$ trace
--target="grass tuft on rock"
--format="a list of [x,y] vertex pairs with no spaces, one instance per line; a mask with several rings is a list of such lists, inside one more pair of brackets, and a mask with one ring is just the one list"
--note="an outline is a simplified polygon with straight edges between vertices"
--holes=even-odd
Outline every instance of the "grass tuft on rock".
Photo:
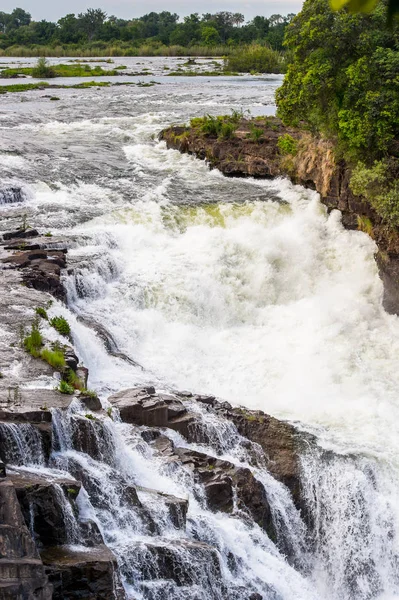
[[42,359],[55,369],[61,372],[66,367],[65,358],[63,352],[56,350],[50,350],[46,348],[41,351],[40,356]]
[[71,332],[70,326],[68,322],[64,317],[60,316],[54,316],[49,322],[52,327],[60,334],[66,337],[69,337]]

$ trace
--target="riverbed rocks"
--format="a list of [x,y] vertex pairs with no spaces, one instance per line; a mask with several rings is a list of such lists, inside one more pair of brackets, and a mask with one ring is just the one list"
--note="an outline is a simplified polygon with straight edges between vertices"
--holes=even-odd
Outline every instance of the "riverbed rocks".
[[40,235],[36,229],[22,228],[15,231],[4,233],[2,245],[4,249],[13,252],[0,260],[6,269],[17,269],[21,271],[24,284],[28,287],[47,292],[61,300],[65,300],[65,291],[60,279],[62,269],[66,268],[66,248],[59,248],[59,245]]
[[[399,230],[382,223],[381,218],[364,198],[354,195],[350,187],[351,170],[345,162],[336,160],[334,154],[334,144],[329,140],[314,137],[307,131],[284,126],[280,119],[273,117],[242,119],[238,124],[234,135],[227,139],[203,133],[200,127],[174,126],[167,128],[160,133],[160,138],[166,142],[167,147],[191,154],[207,162],[211,168],[218,168],[225,176],[268,178],[283,176],[290,178],[293,182],[318,191],[328,211],[339,209],[342,214],[342,223],[346,228],[364,230],[375,240],[379,251],[376,258],[381,278],[384,284],[384,307],[388,312],[399,314]],[[280,149],[278,140],[287,135],[291,137],[297,148],[292,154],[288,154]],[[253,130],[258,130],[258,140],[253,139]]]

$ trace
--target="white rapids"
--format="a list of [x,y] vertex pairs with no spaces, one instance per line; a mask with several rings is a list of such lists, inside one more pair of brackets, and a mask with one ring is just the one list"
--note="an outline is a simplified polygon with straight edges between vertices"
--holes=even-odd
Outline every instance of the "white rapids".
[[[248,88],[234,79],[222,85],[190,82],[164,84],[148,91],[92,90],[75,97],[63,90],[64,113],[57,107],[48,118],[40,108],[31,107],[32,121],[24,107],[12,113],[12,125],[3,128],[18,149],[28,135],[33,151],[5,161],[4,185],[17,181],[27,187],[25,206],[37,223],[70,240],[69,263],[72,270],[65,279],[69,307],[56,304],[50,310],[69,319],[78,353],[90,372],[90,386],[98,390],[105,401],[110,392],[138,384],[152,383],[160,389],[184,389],[205,393],[291,421],[318,438],[318,448],[302,457],[303,494],[311,517],[311,540],[285,488],[260,467],[253,472],[264,485],[273,508],[295,555],[290,565],[274,543],[258,528],[232,516],[210,513],[196,485],[184,471],[168,471],[126,424],[108,421],[107,460],[98,462],[73,448],[67,427],[74,413],[56,421],[63,438],[52,467],[67,469],[78,463],[103,490],[103,506],[92,506],[87,494],[80,492],[81,509],[94,515],[109,545],[119,558],[130,598],[177,599],[231,599],[249,584],[267,600],[390,600],[399,599],[399,369],[399,320],[382,310],[382,287],[374,259],[375,245],[364,233],[344,230],[337,210],[328,215],[317,194],[283,180],[268,181],[227,179],[198,160],[168,149],[156,138],[162,127],[209,111],[213,114],[243,105],[262,113],[262,85],[270,91],[276,83],[252,79]],[[176,496],[190,496],[186,539],[212,543],[218,550],[222,579],[212,587],[213,570],[205,563],[201,568],[201,589],[141,587],[136,582],[150,567],[143,548],[151,536],[138,517],[125,509],[113,510],[122,501],[113,487],[115,473],[138,486],[160,489]],[[163,505],[146,499],[162,527],[161,538],[178,552],[187,570],[191,558],[176,548],[181,537],[168,523]],[[214,435],[231,436],[232,443],[223,447],[222,456],[235,464],[248,465],[249,457],[239,452],[239,436],[213,422]],[[96,331],[96,326],[105,329],[118,356],[111,356]],[[43,148],[54,158],[50,169]],[[4,204],[10,219],[15,208]],[[212,445],[202,451],[216,453]],[[228,552],[233,549],[235,568]]]

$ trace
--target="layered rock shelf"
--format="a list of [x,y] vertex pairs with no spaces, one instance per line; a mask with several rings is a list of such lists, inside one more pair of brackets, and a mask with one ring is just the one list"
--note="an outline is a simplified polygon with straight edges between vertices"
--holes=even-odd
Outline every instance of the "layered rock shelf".
[[[388,312],[399,314],[399,232],[395,229],[387,227],[368,202],[363,198],[354,195],[350,188],[350,169],[344,161],[336,162],[333,151],[333,143],[324,139],[312,137],[308,132],[284,126],[278,118],[269,117],[253,119],[241,119],[233,135],[227,139],[203,133],[199,126],[172,126],[162,131],[159,138],[166,142],[167,147],[191,154],[202,160],[206,160],[210,168],[217,168],[226,176],[263,178],[288,177],[293,183],[317,190],[328,211],[335,209],[341,210],[343,225],[349,229],[362,229],[364,220],[368,219],[367,233],[371,234],[378,247],[376,258],[381,278],[384,284],[384,307]],[[291,155],[286,152],[282,152],[279,146],[279,139],[287,134],[295,141],[296,151]],[[256,141],[253,136],[253,130],[258,132]]]

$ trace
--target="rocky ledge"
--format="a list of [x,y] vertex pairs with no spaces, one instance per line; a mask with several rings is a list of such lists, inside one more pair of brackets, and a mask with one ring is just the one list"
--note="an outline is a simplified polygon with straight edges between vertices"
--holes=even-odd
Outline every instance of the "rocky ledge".
[[[365,199],[354,195],[349,186],[351,171],[345,161],[335,162],[332,142],[311,136],[309,132],[284,126],[277,117],[243,119],[239,122],[233,135],[227,139],[204,133],[199,126],[173,126],[161,131],[160,138],[171,148],[193,155],[208,162],[210,168],[217,168],[226,176],[265,178],[284,176],[290,178],[292,182],[318,191],[328,210],[339,209],[342,214],[342,222],[346,228],[365,230],[372,236],[378,247],[376,258],[384,288],[384,307],[389,312],[399,315],[399,231],[387,227]],[[294,141],[295,150],[292,155],[285,149],[280,148],[279,140],[288,134]]]

